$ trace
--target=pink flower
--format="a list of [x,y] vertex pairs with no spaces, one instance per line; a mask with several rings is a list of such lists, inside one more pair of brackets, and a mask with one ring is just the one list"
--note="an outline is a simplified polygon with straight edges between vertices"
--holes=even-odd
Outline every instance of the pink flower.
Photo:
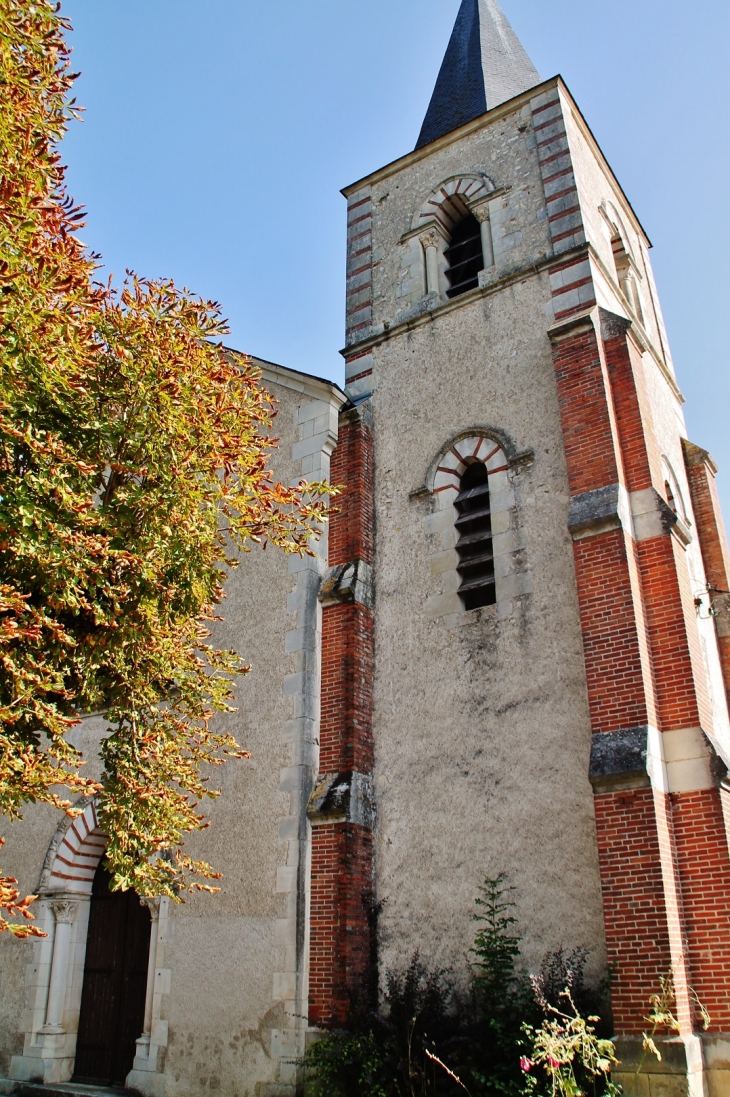
[[523,1072],[529,1072],[533,1064],[529,1058],[523,1056],[520,1060],[520,1066]]
[[556,1069],[561,1065],[559,1061],[549,1056],[548,1061],[549,1068]]

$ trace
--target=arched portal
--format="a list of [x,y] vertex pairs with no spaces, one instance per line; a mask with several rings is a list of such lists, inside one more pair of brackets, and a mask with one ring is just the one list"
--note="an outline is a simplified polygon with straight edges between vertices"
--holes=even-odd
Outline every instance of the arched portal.
[[143,1093],[160,1088],[161,1053],[167,1044],[167,1025],[161,1018],[161,999],[166,992],[168,972],[157,969],[163,958],[169,914],[168,899],[139,899],[135,893],[110,893],[103,861],[107,841],[92,802],[88,802],[79,816],[64,819],[52,840],[46,856],[38,886],[37,918],[48,937],[37,941],[27,975],[29,997],[23,1054],[12,1057],[10,1077],[56,1084],[83,1077],[124,1083],[123,1068],[128,1070],[127,1085]]
[[151,931],[150,912],[134,892],[112,892],[109,886],[111,878],[102,859],[95,871],[91,897],[75,1063],[74,1080],[88,1084],[123,1085],[133,1066],[137,1040],[143,1032]]

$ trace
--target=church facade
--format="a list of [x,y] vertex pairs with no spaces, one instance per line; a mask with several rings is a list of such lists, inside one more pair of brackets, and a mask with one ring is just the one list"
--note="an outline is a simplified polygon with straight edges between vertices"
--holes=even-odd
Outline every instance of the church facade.
[[[313,1033],[346,1023],[352,1003],[366,991],[376,953],[382,970],[406,964],[417,947],[428,965],[465,974],[477,886],[504,871],[514,886],[525,968],[534,971],[549,948],[584,946],[593,980],[610,967],[613,1023],[625,1075],[636,1069],[650,996],[671,970],[680,1033],[663,1041],[663,1060],[652,1065],[651,1092],[712,1097],[730,1092],[730,620],[727,615],[730,563],[709,454],[689,438],[642,227],[562,78],[541,80],[494,0],[463,0],[416,150],[347,187],[346,387],[260,361],[263,381],[279,402],[274,473],[283,480],[327,477],[345,489],[311,559],[252,553],[231,577],[219,639],[253,662],[228,725],[253,757],[227,767],[208,831],[190,844],[224,873],[220,895],[143,904],[105,890],[103,839],[91,802],[73,823],[41,807],[5,831],[4,867],[38,895],[38,918],[49,937],[34,944],[0,943],[0,1093],[77,1081],[126,1086],[151,1097],[294,1097],[301,1054]],[[89,718],[76,732],[78,744],[93,758],[104,722]]]

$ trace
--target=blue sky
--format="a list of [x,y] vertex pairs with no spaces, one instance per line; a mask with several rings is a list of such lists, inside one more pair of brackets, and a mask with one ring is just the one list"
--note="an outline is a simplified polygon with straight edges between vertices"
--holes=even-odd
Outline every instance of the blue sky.
[[[63,10],[74,22],[74,66],[82,72],[76,96],[87,109],[84,123],[73,126],[63,148],[72,190],[89,212],[85,238],[118,276],[128,267],[150,276],[172,276],[179,284],[220,301],[232,328],[230,344],[273,361],[342,381],[340,349],[343,343],[345,208],[340,188],[413,148],[460,0],[156,0],[65,0]],[[563,74],[654,244],[652,256],[693,442],[711,449],[722,469],[719,483],[730,525],[730,385],[724,320],[730,311],[730,219],[728,215],[730,62],[730,4],[722,0],[503,0],[504,9],[543,77]]]

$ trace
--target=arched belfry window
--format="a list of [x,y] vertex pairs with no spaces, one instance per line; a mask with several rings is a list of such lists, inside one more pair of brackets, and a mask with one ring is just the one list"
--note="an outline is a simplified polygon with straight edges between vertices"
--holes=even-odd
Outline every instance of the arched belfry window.
[[508,437],[501,439],[494,428],[473,427],[460,432],[444,443],[431,462],[421,490],[431,493],[432,510],[421,519],[431,547],[430,571],[434,578],[433,589],[424,608],[428,615],[456,622],[464,613],[484,607],[501,606],[500,613],[512,613],[513,600],[532,593],[531,577],[527,569],[526,550],[520,526],[513,482],[523,464],[532,462],[532,451],[518,452]]
[[479,273],[484,267],[481,226],[478,220],[472,213],[468,213],[457,222],[451,233],[450,244],[444,251],[448,264],[446,272],[450,287],[447,291],[447,297],[453,298],[477,286]]
[[458,593],[467,611],[494,604],[496,599],[493,545],[488,471],[484,462],[475,460],[466,467],[461,477],[458,493],[454,501],[458,514],[456,521],[458,536],[456,547],[459,558],[457,569],[461,579]]

